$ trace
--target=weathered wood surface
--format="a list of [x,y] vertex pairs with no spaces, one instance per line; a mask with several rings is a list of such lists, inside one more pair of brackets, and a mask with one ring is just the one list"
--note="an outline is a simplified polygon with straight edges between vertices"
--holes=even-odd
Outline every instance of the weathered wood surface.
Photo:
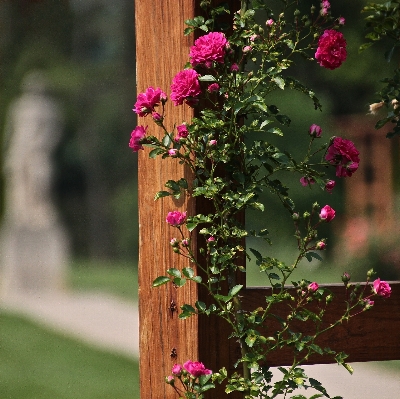
[[[177,313],[170,310],[172,301],[178,308],[184,303],[194,304],[197,299],[207,302],[207,294],[191,283],[178,290],[168,284],[153,290],[152,283],[158,275],[165,275],[165,270],[171,267],[181,269],[189,264],[184,258],[174,254],[169,245],[169,240],[177,234],[177,230],[167,225],[165,219],[168,212],[175,210],[186,211],[190,214],[207,213],[205,203],[185,198],[178,201],[170,198],[154,201],[154,193],[161,190],[168,179],[178,179],[183,176],[188,177],[188,172],[174,160],[148,159],[148,150],[139,152],[139,223],[140,227],[139,284],[140,348],[140,387],[142,399],[168,399],[177,398],[174,390],[164,382],[164,377],[169,375],[174,363],[182,363],[189,359],[202,361],[208,367],[215,371],[221,367],[234,363],[238,354],[237,344],[231,340],[229,345],[226,340],[230,333],[226,324],[221,321],[203,316],[190,318],[184,321],[178,320]],[[192,36],[183,37],[184,20],[199,14],[194,0],[165,0],[161,3],[157,0],[135,0],[137,72],[137,93],[143,92],[148,86],[159,87],[168,93],[173,76],[180,71],[188,60],[189,49],[194,40]],[[392,298],[386,301],[378,300],[376,308],[354,319],[351,323],[340,327],[326,338],[327,346],[347,351],[351,355],[349,361],[400,359],[400,284],[394,284]],[[168,101],[166,115],[169,126],[191,120],[194,112],[187,106],[175,107]],[[268,294],[266,290],[249,288],[244,291],[245,307],[250,308],[261,305]],[[148,118],[139,118],[138,124],[149,126],[148,134],[159,135],[161,130]],[[287,363],[287,355],[280,354],[270,359],[270,365],[283,365]],[[224,397],[220,386],[210,397]],[[343,287],[331,287],[340,298]],[[315,362],[324,362],[329,360],[317,358]],[[230,399],[241,398],[231,394]]]

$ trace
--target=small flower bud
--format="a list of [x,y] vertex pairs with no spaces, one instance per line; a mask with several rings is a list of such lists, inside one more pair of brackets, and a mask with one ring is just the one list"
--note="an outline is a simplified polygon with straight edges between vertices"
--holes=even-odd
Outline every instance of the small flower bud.
[[173,247],[178,247],[179,245],[179,240],[178,242],[177,238],[172,238],[170,241],[170,245]]
[[251,51],[252,49],[252,47],[250,46],[245,46],[242,51],[244,52],[242,53],[247,53]]
[[318,210],[319,209],[319,205],[316,201],[312,206],[313,211],[314,210]]
[[373,269],[370,269],[367,273],[367,277],[369,278],[373,276],[375,274]]
[[322,134],[322,130],[320,126],[315,124],[312,124],[309,129],[309,132],[310,136],[316,138],[320,138]]
[[239,71],[239,67],[238,64],[234,63],[235,64],[232,64],[230,69],[232,72],[236,72]]
[[165,377],[165,382],[168,384],[173,386],[175,381],[173,376],[171,375],[167,377]]
[[215,242],[215,238],[212,236],[210,236],[207,240],[208,244],[209,243]]
[[326,296],[326,304],[330,304],[328,303],[332,302],[333,298],[333,296],[334,295],[330,294]]
[[314,282],[313,282],[308,285],[308,289],[309,291],[313,292],[317,291],[319,287],[318,283]]
[[345,272],[344,272],[341,278],[344,283],[347,284],[350,280],[351,277],[349,273]]
[[169,149],[168,152],[169,156],[174,157],[176,157],[178,153],[178,150],[176,149]]
[[189,245],[189,239],[183,239],[182,242],[182,246],[184,247],[188,247]]
[[268,19],[266,22],[266,26],[269,27],[270,27],[274,24],[274,20],[272,19]]
[[180,252],[180,251],[179,247],[173,247],[173,252],[179,254]]
[[324,250],[326,247],[326,243],[323,241],[319,241],[316,245],[316,249],[320,250]]
[[333,180],[328,180],[325,185],[325,191],[329,192],[327,193],[332,193],[333,190],[336,184],[337,183]]
[[338,24],[343,26],[344,24],[345,26],[345,18],[343,17],[339,17],[338,20]]
[[303,217],[304,219],[308,219],[310,217],[310,213],[306,211],[306,212],[303,213]]
[[299,220],[300,217],[298,213],[293,213],[292,215],[292,219],[295,221]]
[[383,107],[384,103],[383,100],[382,102],[370,104],[369,107],[369,113],[373,115],[376,115],[378,113],[379,109]]
[[214,140],[210,140],[209,143],[210,146],[213,146],[217,144],[217,141],[213,139]]

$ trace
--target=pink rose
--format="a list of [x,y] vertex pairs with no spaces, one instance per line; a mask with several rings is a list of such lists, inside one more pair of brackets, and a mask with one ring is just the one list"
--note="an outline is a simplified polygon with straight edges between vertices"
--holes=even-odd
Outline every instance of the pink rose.
[[323,241],[319,241],[316,245],[316,249],[320,250],[324,250],[326,247],[326,243]]
[[333,208],[331,208],[328,204],[321,209],[320,214],[319,216],[321,220],[328,222],[330,222],[335,216],[335,212]]
[[209,85],[207,89],[210,93],[214,92],[218,92],[218,91],[220,87],[218,83],[213,83]]
[[144,149],[140,142],[145,136],[146,135],[146,131],[148,127],[138,126],[132,131],[129,146],[129,147],[133,149],[134,152],[136,152],[140,149]]
[[184,124],[177,126],[177,129],[178,133],[176,137],[175,135],[174,141],[179,142],[181,138],[187,138],[189,133],[186,125]]
[[385,281],[381,281],[379,277],[378,279],[375,280],[373,284],[373,290],[375,293],[376,294],[385,298],[387,298],[391,296],[391,288],[389,284]]
[[135,104],[135,108],[132,110],[136,113],[141,117],[143,117],[153,112],[155,107],[159,105],[160,101],[165,102],[167,98],[166,94],[159,88],[154,89],[153,87],[149,87],[145,92],[138,95],[137,100]]
[[185,101],[190,105],[194,105],[196,101],[195,97],[199,95],[201,91],[200,85],[198,79],[198,74],[195,70],[191,69],[186,69],[179,72],[173,79],[171,87],[171,98],[175,106],[180,105]]
[[245,46],[242,51],[245,53],[250,52],[252,49],[252,47],[250,46]]
[[266,25],[270,27],[271,26],[274,24],[274,20],[273,19],[269,19],[266,21]]
[[354,145],[352,141],[344,139],[336,136],[332,143],[328,149],[327,154],[325,158],[329,163],[336,166],[336,176],[341,177],[351,176],[358,168],[360,160],[359,156],[359,152]]
[[189,240],[187,239],[183,239],[182,242],[182,246],[187,247],[189,246]]
[[309,129],[309,133],[311,137],[317,138],[321,137],[322,131],[321,127],[315,124],[312,124]]
[[205,366],[200,362],[193,362],[189,360],[188,361],[184,363],[183,368],[188,372],[194,377],[196,378],[202,375],[205,375],[212,374],[212,371],[205,368]]
[[332,70],[338,68],[346,59],[347,55],[346,46],[347,44],[342,33],[334,30],[325,30],[319,39],[318,46],[317,50],[315,54],[315,58],[321,66]]
[[338,20],[339,25],[345,25],[345,18],[343,17],[339,17]]
[[191,59],[190,62],[193,67],[200,64],[204,65],[208,68],[212,67],[213,61],[220,63],[224,63],[225,50],[228,43],[226,38],[224,34],[220,32],[211,32],[206,35],[200,37],[194,42],[194,46],[191,47],[189,55]]
[[168,152],[169,156],[173,157],[177,156],[178,152],[178,150],[176,149],[169,149]]
[[325,190],[329,193],[331,193],[333,190],[336,184],[337,183],[333,180],[329,180],[325,185]]
[[318,290],[319,286],[316,282],[313,282],[309,284],[308,289],[310,291],[314,292]]
[[174,212],[169,212],[166,218],[166,222],[171,225],[174,226],[179,226],[183,224],[185,222],[186,218],[187,212],[184,212],[182,213],[178,211],[172,211]]
[[214,242],[215,240],[216,239],[212,236],[210,236],[207,240],[207,242]]
[[217,143],[217,141],[213,139],[209,141],[209,145],[212,146],[216,145]]
[[182,371],[182,365],[178,364],[174,364],[174,366],[172,368],[172,374],[177,375],[175,376],[180,376]]
[[311,178],[308,178],[304,176],[301,179],[300,177],[300,182],[304,187],[315,183],[315,180]]

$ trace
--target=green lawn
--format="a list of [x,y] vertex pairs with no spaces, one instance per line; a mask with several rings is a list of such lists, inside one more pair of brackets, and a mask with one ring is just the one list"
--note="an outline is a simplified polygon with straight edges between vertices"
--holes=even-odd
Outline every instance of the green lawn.
[[139,398],[138,381],[138,364],[133,360],[92,348],[77,341],[49,331],[23,318],[4,312],[0,312],[0,399],[135,399]]
[[111,293],[126,299],[137,301],[138,297],[138,291],[137,272],[136,268],[129,264],[121,262],[100,262],[92,263],[83,261],[79,262],[77,261],[70,266],[68,277],[68,284],[71,289],[82,291],[99,291]]

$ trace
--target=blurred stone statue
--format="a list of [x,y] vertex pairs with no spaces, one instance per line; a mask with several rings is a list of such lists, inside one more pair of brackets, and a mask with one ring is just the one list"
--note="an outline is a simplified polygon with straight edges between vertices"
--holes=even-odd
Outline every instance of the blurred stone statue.
[[58,104],[47,94],[47,83],[44,74],[39,71],[33,71],[24,78],[22,85],[22,95],[12,103],[8,112],[5,130],[4,156],[5,206],[2,230],[2,246],[3,292],[23,290],[46,290],[61,288],[67,257],[67,243],[64,231],[59,220],[52,196],[53,168],[52,159],[54,150],[61,137],[61,114]]

